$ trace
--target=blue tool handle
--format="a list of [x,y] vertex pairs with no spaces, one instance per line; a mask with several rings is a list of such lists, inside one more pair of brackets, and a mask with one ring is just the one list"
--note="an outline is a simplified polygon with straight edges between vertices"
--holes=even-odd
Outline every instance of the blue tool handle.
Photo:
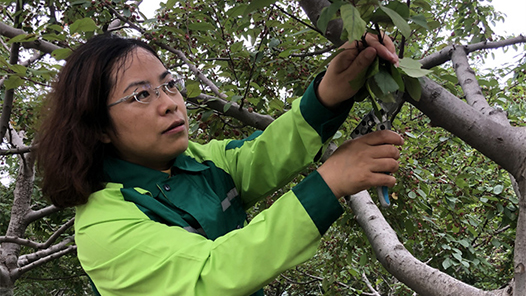
[[388,186],[378,186],[377,188],[377,192],[380,203],[382,207],[389,207],[391,204],[389,198]]

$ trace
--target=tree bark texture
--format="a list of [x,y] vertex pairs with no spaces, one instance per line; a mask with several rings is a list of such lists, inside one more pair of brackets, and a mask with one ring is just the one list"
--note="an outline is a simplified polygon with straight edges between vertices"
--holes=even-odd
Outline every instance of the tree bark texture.
[[471,286],[460,281],[416,259],[399,241],[395,232],[389,225],[376,205],[375,205],[367,191],[362,191],[355,195],[351,196],[349,203],[356,216],[357,221],[363,229],[374,250],[376,257],[387,270],[398,279],[420,295],[431,296],[486,296],[505,295],[498,291],[484,291]]

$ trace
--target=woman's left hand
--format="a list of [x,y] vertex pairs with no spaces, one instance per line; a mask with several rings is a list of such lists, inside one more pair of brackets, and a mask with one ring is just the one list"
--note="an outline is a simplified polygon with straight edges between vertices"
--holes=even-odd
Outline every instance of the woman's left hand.
[[362,42],[347,42],[340,47],[343,51],[334,58],[330,63],[326,73],[318,87],[317,95],[321,103],[327,107],[334,108],[344,101],[355,95],[359,89],[353,89],[349,82],[356,78],[362,71],[366,71],[369,66],[377,56],[396,65],[398,64],[398,57],[395,53],[395,48],[393,43],[389,37],[384,34],[382,42],[379,42],[378,35],[367,33],[366,36],[367,47],[364,48]]

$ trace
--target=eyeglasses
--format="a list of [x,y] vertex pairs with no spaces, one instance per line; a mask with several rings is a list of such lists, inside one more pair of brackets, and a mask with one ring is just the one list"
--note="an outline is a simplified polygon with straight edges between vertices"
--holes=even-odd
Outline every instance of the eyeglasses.
[[[152,89],[150,84],[145,84],[135,89],[133,93],[122,98],[108,105],[108,108],[128,100],[132,98],[138,102],[144,104],[148,104],[160,96],[160,88],[168,95],[174,95],[184,90],[184,80],[181,78],[177,78],[171,80],[156,87]],[[155,93],[155,96],[152,94]]]

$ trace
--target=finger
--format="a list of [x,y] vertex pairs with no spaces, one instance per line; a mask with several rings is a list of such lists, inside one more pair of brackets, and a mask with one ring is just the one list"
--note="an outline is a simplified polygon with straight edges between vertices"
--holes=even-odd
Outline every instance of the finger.
[[392,158],[383,158],[381,159],[375,159],[372,163],[371,161],[371,166],[370,168],[372,173],[393,173],[398,171],[399,167],[399,162],[396,160]]
[[390,38],[383,33],[383,38],[381,43],[378,36],[379,35],[369,34],[366,36],[366,40],[369,46],[374,48],[377,50],[378,56],[394,64],[397,64],[399,60],[396,54],[396,50],[394,45]]
[[349,67],[356,59],[359,53],[355,46],[343,46],[339,48],[343,48],[344,50],[333,59],[328,67],[332,67],[334,71],[334,73],[338,74],[344,71],[349,68]]
[[370,150],[372,158],[379,159],[389,158],[390,159],[399,159],[400,155],[400,151],[394,146],[390,144],[383,144],[385,145],[372,146]]
[[372,173],[368,175],[367,183],[363,184],[364,189],[365,189],[376,186],[382,186],[393,187],[396,183],[396,178],[392,175],[381,172],[376,172],[378,173]]
[[351,80],[355,78],[358,74],[363,72],[369,67],[376,57],[377,53],[376,49],[372,47],[367,47],[360,52],[354,59],[349,66],[345,69],[345,75],[351,79]]
[[381,131],[376,131],[372,133],[366,135],[357,139],[363,139],[363,142],[364,140],[366,144],[373,146],[386,144],[399,145],[403,145],[404,141],[402,137],[400,135],[393,131],[389,130],[383,130]]

